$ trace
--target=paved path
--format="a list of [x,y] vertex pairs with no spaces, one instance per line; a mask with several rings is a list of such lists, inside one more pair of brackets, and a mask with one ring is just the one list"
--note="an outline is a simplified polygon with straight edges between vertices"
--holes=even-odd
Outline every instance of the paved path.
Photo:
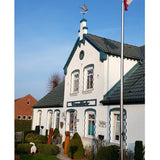
[[59,158],[61,160],[72,160],[72,159],[68,157],[68,156],[64,154],[64,150],[62,146],[62,144],[61,144],[56,145],[60,148],[60,152],[57,156],[57,158]]

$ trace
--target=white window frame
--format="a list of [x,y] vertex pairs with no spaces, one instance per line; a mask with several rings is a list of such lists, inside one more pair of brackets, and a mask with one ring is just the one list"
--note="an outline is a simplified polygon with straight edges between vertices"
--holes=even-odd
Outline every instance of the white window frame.
[[[84,71],[84,91],[89,91],[94,89],[94,66],[89,66],[85,68]],[[90,71],[92,70],[92,71],[90,74],[89,71]]]
[[21,115],[18,115],[17,118],[19,120],[23,119],[22,118]]
[[29,115],[28,118],[28,120],[32,120],[32,116]]
[[[67,123],[66,128],[67,131],[71,131],[70,132],[72,136],[76,131],[77,133],[77,111],[75,110],[70,110],[72,111],[67,111],[67,115],[66,122]],[[73,122],[71,122],[71,114],[73,114]],[[74,129],[71,129],[72,128]]]
[[[55,128],[59,129],[60,123],[60,111],[58,110],[57,109],[54,113],[54,128]],[[57,114],[59,113],[59,116],[57,118]],[[58,128],[57,126],[58,124]],[[57,123],[57,121],[58,121],[58,122]]]
[[120,115],[120,111],[112,111],[111,114],[111,138],[110,142],[118,144],[120,143],[120,131],[119,132],[119,138],[117,141],[116,138],[116,131],[118,128],[117,129],[118,125],[117,127],[118,124],[120,128],[120,120],[117,120],[117,115],[121,116]]
[[26,115],[23,115],[22,118],[22,120],[26,120]]
[[75,71],[73,71],[71,75],[71,80],[72,78],[71,83],[71,93],[78,93],[79,91],[79,79],[80,73],[79,75],[79,70]]
[[[89,111],[91,110],[85,112],[85,137],[91,138],[95,137],[95,133],[96,119],[96,115],[95,111]],[[93,121],[92,122],[94,121],[94,132],[93,136],[92,134],[89,134],[89,121]],[[91,114],[94,115],[94,120],[93,119],[89,119],[89,115]],[[92,132],[92,131],[91,130],[91,132]]]
[[40,110],[38,110],[37,117],[37,125],[40,126],[41,126],[42,113],[42,111]]
[[48,110],[47,115],[47,126],[46,130],[47,128],[49,132],[50,128],[54,128],[52,127],[53,121],[52,122],[53,118],[53,111],[52,110]]

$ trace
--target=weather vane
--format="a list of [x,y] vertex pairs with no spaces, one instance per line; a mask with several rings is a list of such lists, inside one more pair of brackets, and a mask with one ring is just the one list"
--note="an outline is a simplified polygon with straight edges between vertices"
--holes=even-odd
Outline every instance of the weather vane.
[[87,12],[88,10],[85,4],[85,3],[84,1],[83,7],[79,7],[83,10],[79,13],[83,13],[83,18],[84,16]]

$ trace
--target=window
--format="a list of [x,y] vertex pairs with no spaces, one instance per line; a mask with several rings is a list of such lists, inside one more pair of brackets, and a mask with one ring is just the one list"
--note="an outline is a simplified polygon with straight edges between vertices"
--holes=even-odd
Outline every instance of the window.
[[93,89],[93,85],[94,75],[94,65],[89,65],[85,67],[84,70],[84,92],[85,90],[89,90]]
[[31,120],[33,118],[30,116],[28,116],[28,120]]
[[60,111],[55,111],[55,126],[54,124],[55,128],[59,129],[60,116]]
[[19,115],[18,114],[17,119],[21,120],[21,116]]
[[114,134],[114,138],[115,140],[119,140],[120,136],[120,114],[114,114],[114,122],[115,120],[114,124],[115,122],[114,128],[115,126],[114,131],[115,131]]
[[88,137],[92,136],[95,136],[95,126],[96,112],[94,109],[87,109],[85,112],[85,136],[87,137],[90,136]]
[[73,71],[72,74],[72,86],[71,89],[72,87],[71,92],[74,93],[75,93],[79,91],[79,70],[75,70],[77,71]]
[[37,125],[40,126],[41,126],[41,121],[42,111],[40,109],[38,112],[37,121]]
[[26,118],[25,114],[23,117],[23,120],[27,119]]
[[47,129],[50,130],[48,129],[52,128],[52,113],[54,113],[50,110],[48,111],[47,124]]
[[28,106],[30,103],[30,99],[28,99],[27,102]]
[[89,89],[93,88],[93,68],[92,68],[88,70],[87,71],[87,89]]
[[70,110],[68,111],[67,112],[67,123],[66,130],[70,131],[73,135],[77,130],[77,111],[75,110]]
[[95,114],[93,113],[89,113],[88,116],[88,135],[90,135],[94,136],[95,135],[94,131],[95,133]]
[[[120,109],[118,108],[114,108],[110,110],[110,142],[119,144],[120,142]],[[124,130],[123,129],[124,135],[124,141],[126,141],[126,111],[124,108],[123,117],[123,128]]]

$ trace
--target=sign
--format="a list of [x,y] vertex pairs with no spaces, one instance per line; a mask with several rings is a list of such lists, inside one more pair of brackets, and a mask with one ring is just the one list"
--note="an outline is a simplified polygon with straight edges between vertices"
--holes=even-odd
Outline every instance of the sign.
[[71,101],[67,102],[67,107],[81,107],[92,106],[96,106],[97,104],[97,100],[95,99],[91,99],[93,100],[83,100],[75,101]]
[[106,122],[104,121],[99,121],[99,127],[106,128]]

